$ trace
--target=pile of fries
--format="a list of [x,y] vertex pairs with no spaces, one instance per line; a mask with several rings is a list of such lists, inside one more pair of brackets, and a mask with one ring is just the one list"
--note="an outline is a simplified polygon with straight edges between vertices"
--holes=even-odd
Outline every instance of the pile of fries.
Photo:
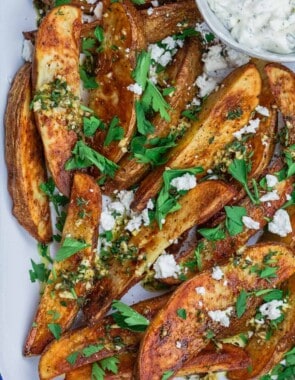
[[[19,222],[39,243],[42,259],[40,265],[32,261],[31,280],[42,283],[40,302],[24,346],[25,356],[40,355],[39,379],[52,379],[64,373],[67,380],[118,379],[164,380],[196,374],[203,376],[213,372],[225,372],[228,379],[295,379],[295,259],[294,255],[295,195],[293,190],[295,169],[295,74],[282,65],[254,60],[232,70],[211,93],[201,98],[199,92],[205,59],[218,43],[212,34],[197,31],[202,19],[193,0],[183,0],[164,3],[134,0],[92,2],[38,0],[41,17],[37,31],[24,34],[34,45],[33,62],[25,64],[16,75],[9,94],[5,120],[6,134],[6,159],[9,177],[8,187],[13,203],[13,213]],[[155,288],[168,290],[164,295],[128,306],[118,300],[133,286],[141,281]],[[60,245],[53,259],[50,255],[48,245],[54,238]],[[260,243],[251,246],[245,244],[260,230]],[[81,327],[71,329],[80,310],[83,314]],[[283,116],[284,126],[278,130],[278,113]],[[56,221],[54,231],[51,222],[54,214]],[[114,312],[105,316],[112,307]]]

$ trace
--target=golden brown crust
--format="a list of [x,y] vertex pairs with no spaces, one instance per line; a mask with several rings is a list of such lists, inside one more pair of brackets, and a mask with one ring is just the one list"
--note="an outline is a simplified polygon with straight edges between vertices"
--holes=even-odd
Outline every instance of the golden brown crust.
[[[28,356],[40,354],[49,342],[54,338],[48,327],[48,323],[58,323],[62,331],[66,331],[69,328],[77,314],[79,307],[77,299],[69,298],[55,287],[61,283],[61,276],[70,273],[78,273],[79,267],[83,259],[89,262],[90,267],[94,267],[95,249],[97,244],[98,228],[101,210],[101,195],[100,190],[93,178],[85,174],[79,173],[75,173],[70,202],[62,236],[62,241],[67,237],[83,241],[90,246],[82,250],[68,258],[59,262],[55,262],[49,280],[46,285],[39,304],[33,325],[30,330],[25,343],[24,354]],[[89,291],[86,280],[77,282],[73,287],[77,296],[83,298]],[[79,200],[83,199],[83,216],[79,216],[81,211]],[[52,312],[60,316],[53,320]]]
[[[34,94],[43,90],[44,85],[51,83],[58,77],[67,83],[73,96],[77,97],[79,102],[80,96],[79,57],[79,41],[82,23],[81,20],[81,12],[78,8],[71,6],[61,6],[52,10],[43,20],[38,30],[36,39],[35,54],[33,65],[33,78]],[[71,156],[71,152],[77,140],[76,132],[69,128],[66,116],[69,110],[64,108],[52,108],[48,107],[48,109],[36,109],[35,116],[37,124],[43,143],[48,168],[58,189],[64,194],[69,196],[72,179],[72,173],[65,170],[64,165]]]
[[31,95],[31,64],[25,64],[17,73],[9,93],[8,98],[5,116],[5,154],[8,173],[8,188],[13,204],[12,212],[19,222],[34,238],[43,243],[51,242],[52,232],[49,203],[48,199],[40,189],[42,183],[46,182],[47,178],[42,145],[38,131],[36,127],[33,114],[30,109]]

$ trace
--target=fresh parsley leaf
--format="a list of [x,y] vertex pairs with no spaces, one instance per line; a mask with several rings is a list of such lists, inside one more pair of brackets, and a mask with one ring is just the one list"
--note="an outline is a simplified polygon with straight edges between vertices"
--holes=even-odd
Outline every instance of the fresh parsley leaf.
[[85,117],[83,119],[83,132],[86,137],[90,137],[93,136],[98,128],[103,129],[104,129],[104,125],[102,121],[98,118],[95,116],[90,116],[89,118]]
[[104,345],[102,344],[98,344],[94,345],[90,345],[86,347],[82,350],[82,355],[87,358],[88,357],[89,357],[100,351],[104,348]]
[[137,83],[141,86],[143,90],[145,89],[147,81],[150,65],[151,61],[151,57],[149,52],[143,50],[138,56],[137,59],[136,66],[132,73],[132,77],[135,81]]
[[105,371],[97,364],[99,363],[94,363],[92,364],[91,379],[96,380],[104,380]]
[[214,338],[215,336],[214,332],[213,331],[209,329],[209,330],[206,331],[206,338],[210,340]]
[[147,326],[149,325],[149,321],[145,317],[138,313],[130,307],[120,301],[114,300],[112,306],[117,312],[112,315],[117,325],[123,328],[130,329],[128,330],[134,331],[141,332],[145,331]]
[[120,141],[124,136],[124,129],[119,124],[119,118],[116,116],[111,120],[109,128],[104,142],[104,146],[106,146],[110,145],[111,142],[116,141]]
[[277,277],[277,273],[278,267],[272,267],[268,266],[261,270],[259,274],[260,278],[275,278]]
[[205,238],[210,241],[216,241],[223,240],[225,237],[225,233],[222,227],[222,225],[219,225],[213,228],[203,228],[198,230],[199,233]]
[[48,263],[52,264],[53,262],[53,260],[50,255],[49,246],[47,244],[41,243],[40,242],[37,244],[38,252],[42,258],[44,258]]
[[243,114],[243,109],[242,111],[241,107],[237,107],[237,108],[230,110],[227,114],[227,119],[230,120],[234,120],[241,117]]
[[96,38],[100,43],[103,42],[104,38],[104,31],[102,27],[100,26],[96,26],[95,31],[94,29],[94,34]]
[[193,260],[189,261],[185,263],[185,266],[193,270],[193,271],[197,268],[200,272],[202,269],[202,261],[201,252],[204,248],[204,244],[203,242],[199,242],[194,252],[194,256]]
[[214,41],[215,37],[216,36],[212,33],[209,33],[205,34],[205,39],[207,43],[209,43],[213,41]]
[[48,326],[48,328],[55,338],[57,340],[59,340],[61,336],[62,331],[61,326],[57,323],[50,323],[46,326]]
[[137,125],[137,129],[140,134],[145,135],[145,136],[154,132],[155,128],[152,123],[148,120],[146,119],[145,114],[144,108],[141,102],[137,101],[136,101],[135,106]]
[[161,380],[168,380],[174,373],[174,371],[170,370],[165,372],[164,372],[162,376]]
[[71,353],[71,354],[67,356],[66,360],[69,364],[74,365],[78,357],[79,353],[80,352],[75,352]]
[[96,81],[95,77],[90,75],[82,66],[79,69],[80,77],[83,83],[85,89],[95,89],[99,87],[98,83]]
[[50,274],[50,270],[48,269],[47,268],[44,263],[37,264],[31,259],[32,270],[31,268],[29,271],[29,273],[31,282],[36,282],[36,280],[40,282],[40,283],[44,283],[47,282],[48,279]]
[[62,261],[70,257],[76,253],[88,247],[90,247],[90,245],[76,239],[70,237],[66,237],[62,244],[62,245],[58,250],[56,254],[55,260],[58,262]]
[[172,86],[170,87],[164,88],[162,92],[163,96],[167,96],[174,92],[176,89],[176,88]]
[[236,206],[225,206],[226,218],[225,224],[230,236],[234,236],[242,232],[244,228],[244,225],[242,221],[242,217],[247,215],[246,209],[244,207]]
[[47,182],[43,183],[40,184],[40,188],[42,192],[48,196],[50,203],[51,201],[57,214],[60,215],[59,207],[62,207],[66,205],[69,201],[69,199],[65,196],[55,192],[55,184],[52,177],[50,177]]
[[236,313],[239,319],[243,314],[244,314],[246,310],[247,302],[249,295],[250,294],[245,291],[246,290],[242,290],[239,295],[237,299],[236,306]]
[[88,51],[94,48],[96,44],[96,40],[93,38],[83,38],[82,43],[82,51],[85,55],[90,56],[91,56],[91,53]]
[[71,3],[71,0],[55,0],[54,5],[54,7],[57,7],[62,5],[66,5]]
[[109,357],[101,360],[99,362],[100,366],[104,369],[102,370],[107,370],[115,374],[119,373],[118,372],[118,365],[120,362],[118,358],[114,356],[113,357]]
[[182,308],[178,309],[177,310],[177,314],[180,318],[185,319],[187,318],[186,310]]
[[52,316],[52,320],[55,321],[60,318],[60,313],[55,310],[49,310],[48,309],[47,314]]
[[243,159],[234,159],[232,163],[229,166],[228,170],[232,177],[236,179],[237,181],[241,183],[250,199],[253,204],[257,204],[258,200],[254,198],[248,186],[248,168],[249,168],[245,160]]
[[132,2],[136,5],[144,5],[145,4],[145,0],[132,0]]
[[170,105],[166,102],[161,93],[155,85],[154,83],[153,83],[149,80],[147,80],[147,85],[144,93],[142,97],[142,102],[145,109],[149,109],[150,107],[156,112],[160,112],[161,117],[167,121],[170,121],[170,117],[167,111],[168,110],[170,109]]
[[287,208],[295,204],[295,191],[293,190],[291,194],[291,199],[286,202],[282,207],[283,208]]
[[76,143],[76,144],[72,152],[74,157],[70,158],[67,162],[65,166],[66,170],[79,169],[85,168],[89,167],[93,165],[97,167],[102,173],[114,178],[115,173],[118,168],[118,165],[108,159],[89,147],[81,140]]

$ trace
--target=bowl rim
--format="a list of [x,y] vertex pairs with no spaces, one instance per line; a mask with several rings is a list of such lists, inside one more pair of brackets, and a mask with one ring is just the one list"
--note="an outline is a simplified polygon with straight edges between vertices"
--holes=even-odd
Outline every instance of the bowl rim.
[[207,1],[208,0],[195,0],[198,8],[203,17],[205,21],[216,36],[227,45],[237,50],[250,56],[268,61],[279,62],[295,62],[295,53],[287,54],[282,54],[270,52],[265,50],[257,51],[246,47],[242,47],[231,35],[211,9]]

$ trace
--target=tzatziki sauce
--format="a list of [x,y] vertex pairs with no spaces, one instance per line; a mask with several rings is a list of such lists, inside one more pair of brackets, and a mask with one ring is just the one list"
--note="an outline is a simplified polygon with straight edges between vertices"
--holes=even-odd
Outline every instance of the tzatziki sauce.
[[230,32],[234,39],[243,45],[258,51],[265,50],[282,54],[295,53],[295,0],[207,0],[210,7],[217,17]]

